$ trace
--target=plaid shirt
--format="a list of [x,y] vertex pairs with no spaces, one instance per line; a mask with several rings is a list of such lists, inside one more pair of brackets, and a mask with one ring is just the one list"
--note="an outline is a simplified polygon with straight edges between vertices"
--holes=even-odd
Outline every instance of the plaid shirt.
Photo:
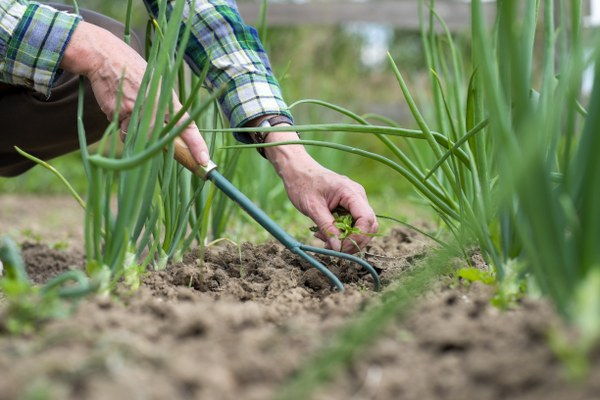
[[[192,33],[186,52],[188,63],[195,72],[201,71],[206,63],[210,63],[207,84],[210,89],[219,88],[226,85],[227,89],[220,99],[220,104],[232,127],[240,127],[256,117],[270,114],[290,116],[284,101],[277,81],[272,72],[269,61],[255,29],[245,24],[239,14],[234,0],[186,0],[185,18],[192,18]],[[79,16],[59,11],[33,1],[21,0],[0,0],[0,81],[14,85],[23,85],[49,96],[54,82],[60,73],[59,66],[66,47],[75,28],[80,20]],[[144,0],[147,8],[155,16],[158,12],[158,1]],[[246,142],[246,137],[237,136]]]

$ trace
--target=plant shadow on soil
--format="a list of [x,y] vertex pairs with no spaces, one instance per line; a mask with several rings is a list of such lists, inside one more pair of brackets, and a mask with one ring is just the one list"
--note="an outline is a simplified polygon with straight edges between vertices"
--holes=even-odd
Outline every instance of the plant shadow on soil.
[[[325,261],[348,287],[342,294],[333,290],[325,278],[276,243],[260,245],[221,245],[208,248],[202,264],[197,250],[187,254],[182,262],[144,276],[142,287],[133,294],[123,290],[118,299],[90,299],[83,302],[72,317],[47,323],[34,335],[18,337],[0,336],[0,397],[10,400],[45,393],[48,398],[96,399],[167,398],[214,399],[267,399],[354,314],[365,308],[373,298],[371,277],[351,264]],[[320,399],[595,399],[600,391],[600,367],[595,363],[588,381],[579,385],[567,384],[560,363],[546,345],[545,334],[558,319],[549,306],[541,301],[526,300],[515,310],[502,312],[489,305],[492,289],[482,285],[450,285],[442,278],[405,320],[392,323],[375,343],[342,372],[334,382],[316,395]],[[430,244],[409,231],[398,229],[385,237],[375,238],[366,258],[380,270],[384,284],[388,284],[424,256]],[[24,244],[23,250],[29,274],[39,284],[66,270],[84,265],[81,252],[60,252],[40,245]]]

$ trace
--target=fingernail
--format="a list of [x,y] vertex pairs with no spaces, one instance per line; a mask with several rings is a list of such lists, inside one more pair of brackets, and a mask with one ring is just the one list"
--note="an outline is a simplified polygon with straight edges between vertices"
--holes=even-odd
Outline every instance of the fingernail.
[[200,163],[204,166],[208,165],[210,159],[208,154],[206,151],[202,151],[200,154]]
[[332,250],[339,251],[341,250],[341,242],[336,238],[331,238],[328,240],[329,246],[330,246]]

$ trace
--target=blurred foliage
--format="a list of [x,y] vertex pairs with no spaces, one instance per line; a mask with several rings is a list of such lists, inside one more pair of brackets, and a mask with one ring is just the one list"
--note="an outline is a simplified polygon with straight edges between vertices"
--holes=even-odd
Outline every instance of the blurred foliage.
[[[41,167],[37,166],[27,172],[15,178],[0,178],[0,193],[21,193],[68,194],[67,189],[57,179],[51,172]],[[51,159],[50,164],[60,171],[73,186],[78,193],[85,193],[87,183],[81,162],[81,157],[79,152],[75,152],[52,160]]]

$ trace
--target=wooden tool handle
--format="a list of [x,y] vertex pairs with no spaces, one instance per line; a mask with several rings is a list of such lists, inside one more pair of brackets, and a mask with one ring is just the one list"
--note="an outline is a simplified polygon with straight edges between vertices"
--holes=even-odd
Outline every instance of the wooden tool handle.
[[181,138],[177,137],[174,141],[174,158],[182,165],[196,175],[206,179],[209,172],[218,167],[214,162],[210,161],[207,166],[202,166],[196,162],[191,153],[189,149],[185,143]]

